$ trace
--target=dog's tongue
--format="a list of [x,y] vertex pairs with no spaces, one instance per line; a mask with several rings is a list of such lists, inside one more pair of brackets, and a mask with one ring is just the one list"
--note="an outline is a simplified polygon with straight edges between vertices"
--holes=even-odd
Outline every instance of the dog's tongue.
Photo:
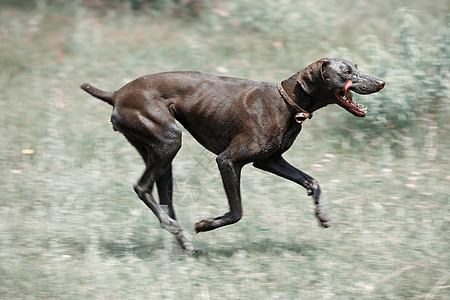
[[346,82],[345,82],[343,87],[342,90],[347,97],[347,91],[352,85],[352,81],[350,80],[346,80]]

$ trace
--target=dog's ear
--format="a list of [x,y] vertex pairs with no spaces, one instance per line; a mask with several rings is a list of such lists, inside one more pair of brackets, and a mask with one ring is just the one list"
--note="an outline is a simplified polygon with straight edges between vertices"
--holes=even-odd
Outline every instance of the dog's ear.
[[322,59],[318,61],[321,62],[321,75],[322,79],[326,84],[327,82],[327,81],[324,76],[324,74],[326,70],[326,69],[330,64],[330,60],[326,59]]
[[318,98],[322,98],[329,95],[325,95],[329,89],[323,75],[327,67],[330,63],[329,59],[324,58],[317,61],[311,64],[298,73],[297,81],[301,86],[306,93],[313,97]]

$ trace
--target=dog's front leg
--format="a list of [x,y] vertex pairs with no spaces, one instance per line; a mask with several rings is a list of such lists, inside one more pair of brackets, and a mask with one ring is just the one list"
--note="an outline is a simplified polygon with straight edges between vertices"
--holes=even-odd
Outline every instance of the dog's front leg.
[[321,226],[326,228],[330,226],[330,220],[323,203],[322,195],[320,187],[315,179],[299,170],[290,164],[279,155],[275,156],[272,156],[263,160],[254,162],[255,167],[282,177],[298,184],[307,189],[308,195],[313,197],[315,205],[315,214],[319,221]]
[[242,164],[236,163],[232,159],[228,159],[226,154],[219,155],[216,160],[219,168],[225,190],[228,200],[230,211],[219,217],[205,219],[196,223],[195,226],[196,233],[213,230],[220,227],[233,224],[237,222],[241,219],[243,213],[241,204],[240,185],[241,170],[243,166]]
[[320,226],[327,228],[330,226],[330,219],[326,210],[323,203],[321,190],[320,187],[315,179],[311,178],[311,179],[305,181],[304,183],[307,187],[307,189],[308,195],[313,197],[315,205],[315,212],[316,216],[320,222]]

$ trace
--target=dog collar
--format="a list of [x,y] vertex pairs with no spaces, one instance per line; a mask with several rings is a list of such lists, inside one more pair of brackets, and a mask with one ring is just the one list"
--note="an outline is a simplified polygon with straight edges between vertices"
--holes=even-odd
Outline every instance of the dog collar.
[[294,117],[295,121],[300,124],[301,124],[307,119],[311,119],[313,116],[313,114],[308,112],[302,108],[291,99],[282,86],[281,82],[277,84],[277,86],[278,90],[283,99],[297,112]]

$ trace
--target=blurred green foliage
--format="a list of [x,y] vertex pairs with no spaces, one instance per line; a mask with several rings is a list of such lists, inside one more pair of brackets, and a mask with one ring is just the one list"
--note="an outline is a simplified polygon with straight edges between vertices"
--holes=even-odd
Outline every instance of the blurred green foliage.
[[[122,61],[124,76],[139,76],[138,72],[133,72],[133,64],[148,66],[141,72],[160,71],[171,69],[196,69],[216,73],[217,65],[232,74],[259,80],[275,81],[290,75],[315,60],[325,56],[345,58],[358,64],[363,71],[387,80],[387,86],[380,94],[355,98],[363,105],[369,107],[369,115],[361,120],[339,111],[324,123],[333,134],[345,136],[352,149],[364,149],[380,140],[388,144],[400,154],[411,147],[420,147],[432,143],[429,136],[436,127],[438,132],[448,130],[450,92],[449,60],[450,43],[449,14],[445,10],[447,1],[435,1],[433,5],[422,1],[403,2],[384,0],[376,4],[365,1],[346,4],[336,0],[327,0],[316,2],[285,0],[279,1],[259,0],[214,1],[194,0],[86,0],[68,1],[60,0],[12,1],[3,0],[0,4],[4,9],[2,25],[10,31],[3,35],[0,55],[2,71],[11,76],[32,70],[40,72],[27,62],[31,59],[47,61],[50,68],[55,55],[64,60],[83,55],[91,55]],[[20,21],[15,17],[21,11],[30,11],[31,19]],[[62,47],[58,53],[49,53],[48,46],[58,44]],[[32,42],[33,48],[24,49],[23,42]],[[334,126],[336,122],[346,125]],[[349,131],[358,133],[349,135]]]

